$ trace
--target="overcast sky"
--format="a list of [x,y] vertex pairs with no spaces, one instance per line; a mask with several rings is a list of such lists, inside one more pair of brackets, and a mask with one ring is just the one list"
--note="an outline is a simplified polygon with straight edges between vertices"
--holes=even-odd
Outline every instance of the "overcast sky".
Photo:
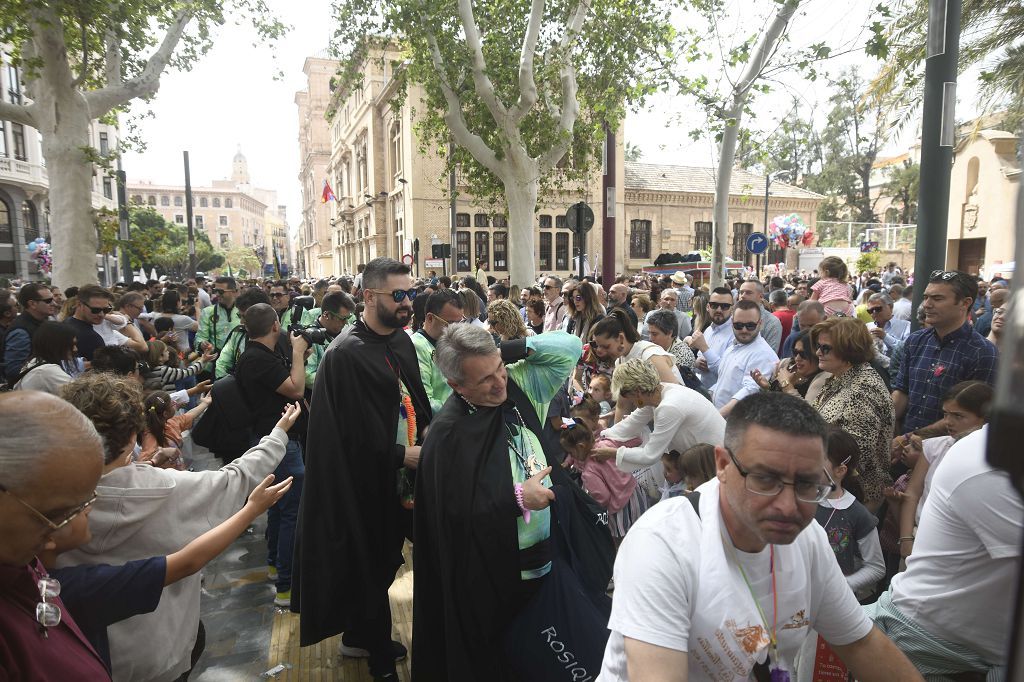
[[[278,191],[280,203],[287,204],[290,227],[294,230],[299,223],[301,197],[298,179],[297,110],[294,101],[295,92],[304,88],[303,60],[326,47],[331,29],[330,0],[267,0],[279,17],[294,28],[274,48],[252,45],[254,32],[245,26],[229,24],[220,29],[214,49],[188,73],[165,73],[158,93],[150,105],[154,117],[141,121],[141,131],[149,146],[143,154],[126,154],[125,167],[131,181],[183,184],[182,150],[190,151],[192,186],[209,185],[211,180],[230,177],[232,157],[239,146],[247,158],[253,185]],[[628,115],[625,139],[641,148],[644,161],[693,165],[714,164],[715,154],[712,140],[693,141],[687,136],[690,129],[702,125],[703,115],[685,99],[660,96],[650,101],[644,111]],[[861,28],[876,1],[807,0],[789,29],[795,45],[824,41],[839,48],[864,45],[866,37]],[[775,85],[775,92],[757,99],[758,125],[769,126],[796,104],[820,117],[828,111],[823,79],[813,82],[791,74]],[[742,37],[755,30],[750,17],[763,17],[763,8],[774,3],[739,0],[748,7],[721,26],[722,34]],[[877,63],[859,51],[828,61],[826,68],[832,73],[851,65],[859,65],[865,78],[877,70]],[[962,120],[973,114],[974,84],[960,80],[957,117]],[[890,144],[886,152],[901,153],[916,133],[914,125],[902,138]],[[281,80],[272,76],[282,70]]]

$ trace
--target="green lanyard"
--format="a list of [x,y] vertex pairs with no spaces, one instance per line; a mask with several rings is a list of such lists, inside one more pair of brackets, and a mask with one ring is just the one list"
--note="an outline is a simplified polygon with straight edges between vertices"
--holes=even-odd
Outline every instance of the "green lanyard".
[[777,668],[779,664],[777,632],[777,599],[776,582],[774,568],[774,545],[770,545],[770,566],[771,588],[773,607],[773,619],[770,627],[767,617],[758,600],[744,569],[735,552],[730,541],[722,535],[723,542],[729,549],[755,605],[769,635],[772,660]]

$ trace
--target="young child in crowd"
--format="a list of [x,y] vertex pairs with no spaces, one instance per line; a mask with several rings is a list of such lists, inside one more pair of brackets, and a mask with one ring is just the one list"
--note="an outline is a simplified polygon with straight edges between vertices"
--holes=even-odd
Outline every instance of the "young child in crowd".
[[821,278],[811,286],[811,299],[819,302],[823,305],[827,318],[836,315],[853,316],[855,311],[848,282],[849,275],[847,266],[841,258],[834,256],[828,256],[823,259],[819,265],[818,269],[821,274]]
[[[180,415],[176,414],[177,406],[167,391],[159,390],[149,394],[144,400],[146,429],[140,436],[140,444],[141,448],[138,461],[149,461],[153,466],[185,470],[185,465],[180,449],[183,445],[182,433],[191,428],[195,420],[204,413],[212,401],[212,394],[208,393],[201,399],[196,407]],[[164,453],[171,452],[165,448],[173,448],[176,454],[166,459]]]
[[715,454],[715,446],[704,443],[699,443],[680,453],[674,450],[665,453],[662,457],[662,462],[666,483],[662,488],[662,500],[681,495],[685,492],[691,492],[716,475]]
[[877,529],[877,518],[854,496],[861,491],[855,475],[859,454],[859,447],[854,437],[834,425],[828,432],[826,469],[837,487],[827,499],[819,503],[816,513],[816,520],[825,530],[841,569],[851,588],[859,598],[869,597],[874,591],[875,585],[885,575],[885,567]]
[[59,596],[82,632],[109,667],[111,662],[107,626],[137,615],[154,611],[161,600],[163,588],[196,573],[223,551],[259,517],[278,501],[291,487],[292,477],[272,486],[274,475],[269,475],[252,492],[243,508],[225,521],[187,544],[184,548],[171,554],[132,561],[116,566],[105,564],[85,564],[55,569],[57,555],[86,544],[92,539],[88,524],[89,506],[71,520],[67,529],[52,536],[54,545],[38,555],[52,578],[59,582]]
[[633,475],[619,469],[614,461],[597,459],[590,456],[594,446],[594,433],[583,420],[568,419],[563,422],[560,438],[561,446],[567,454],[566,461],[581,473],[583,487],[596,501],[608,511],[611,533],[618,545],[632,524],[649,506],[647,496]]
[[[186,368],[179,367],[177,363],[177,350],[158,340],[146,342],[149,348],[146,359],[149,369],[144,378],[144,388],[157,390],[174,391],[177,383],[186,378],[195,376],[202,371],[204,362],[212,361],[216,357],[216,353],[208,353],[196,358]],[[174,364],[171,364],[173,355]]]
[[612,399],[610,378],[606,375],[601,374],[593,377],[589,384],[588,391],[593,400],[599,404],[601,416],[607,415],[613,413],[613,409],[611,405],[611,399]]

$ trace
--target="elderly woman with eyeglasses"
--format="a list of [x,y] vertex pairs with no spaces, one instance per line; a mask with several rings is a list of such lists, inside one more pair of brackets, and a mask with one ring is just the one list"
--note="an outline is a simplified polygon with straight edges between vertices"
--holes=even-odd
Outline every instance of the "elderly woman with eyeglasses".
[[825,382],[832,375],[820,369],[818,358],[810,342],[810,330],[804,330],[798,334],[792,345],[793,350],[792,357],[782,359],[769,379],[758,370],[751,371],[751,376],[763,390],[786,393],[803,398],[809,403],[814,404]]
[[875,513],[884,501],[883,489],[893,483],[888,471],[895,419],[893,400],[881,377],[870,363],[874,355],[873,340],[865,325],[856,319],[834,317],[815,325],[810,331],[810,340],[818,359],[819,369],[830,374],[813,405],[827,422],[837,425],[856,439],[860,450],[860,479],[864,494],[863,504]]

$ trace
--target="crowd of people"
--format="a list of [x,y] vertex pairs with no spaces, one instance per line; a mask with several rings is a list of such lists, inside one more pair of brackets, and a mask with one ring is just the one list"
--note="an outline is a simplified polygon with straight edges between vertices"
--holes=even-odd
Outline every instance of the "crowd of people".
[[[842,259],[827,257],[813,273],[729,279],[720,287],[695,284],[689,274],[621,276],[611,283],[549,275],[522,289],[486,275],[415,277],[403,263],[378,257],[352,278],[239,281],[229,276],[64,289],[33,282],[0,292],[0,429],[0,595],[0,670],[10,679],[186,680],[205,646],[199,604],[201,568],[266,511],[267,574],[276,607],[298,613],[303,647],[341,633],[341,655],[366,659],[373,679],[394,680],[407,648],[393,638],[389,590],[411,542],[414,571],[412,670],[414,680],[524,680],[569,679],[836,679],[847,674],[861,680],[999,679],[1007,661],[1011,595],[1019,568],[1024,508],[1007,475],[988,466],[984,456],[1000,339],[1009,303],[1009,283],[946,270],[911,279],[894,266],[852,277]],[[194,471],[192,450],[203,445],[225,463],[216,471]],[[913,310],[913,288],[923,289],[923,304]]]

